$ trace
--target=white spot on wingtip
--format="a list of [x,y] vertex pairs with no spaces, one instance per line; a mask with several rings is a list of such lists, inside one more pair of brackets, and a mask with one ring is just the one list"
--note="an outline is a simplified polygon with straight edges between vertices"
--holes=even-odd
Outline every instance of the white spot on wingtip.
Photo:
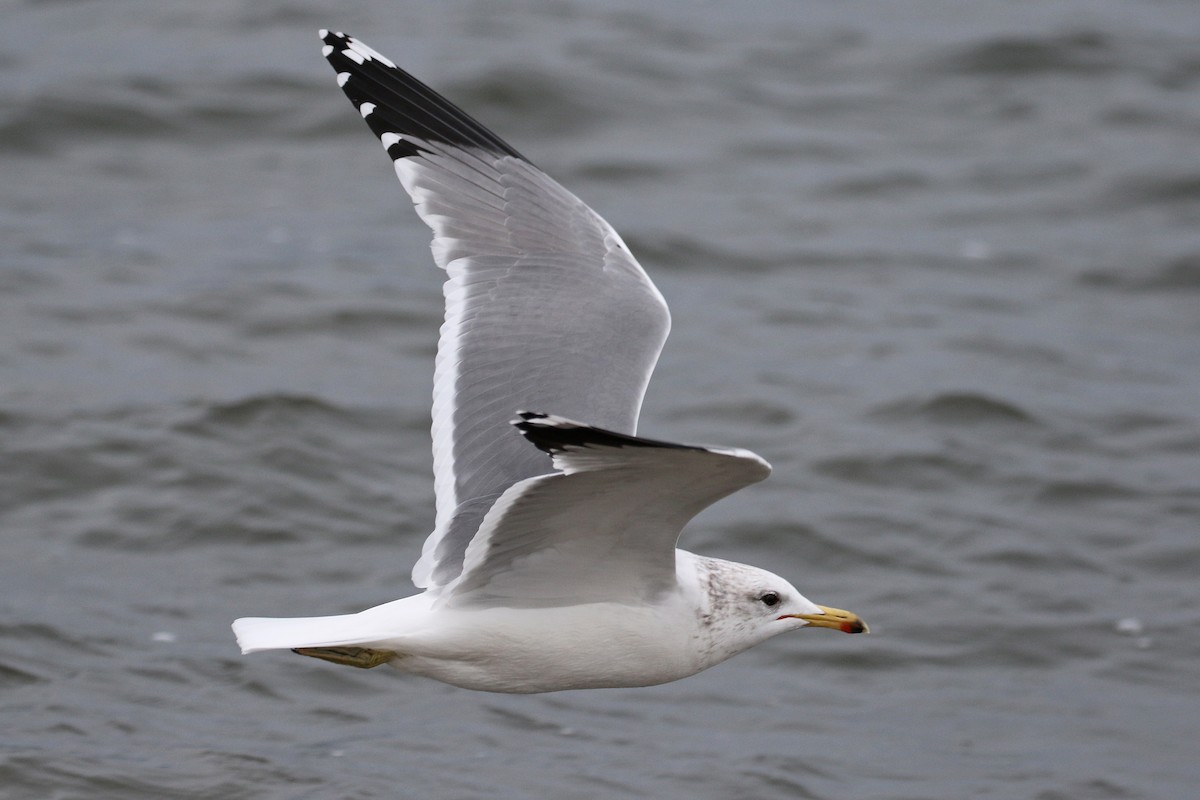
[[329,33],[328,29],[323,28],[319,30],[319,38],[323,39],[327,37]]
[[351,49],[352,48],[363,57],[369,60],[375,60],[393,69],[397,66],[386,57],[358,40],[352,38],[349,40]]
[[381,135],[381,142],[385,150],[402,140],[401,136],[393,132],[388,132]]
[[364,119],[374,111],[376,107],[375,103],[365,102],[360,105],[359,109],[360,113]]
[[333,53],[334,49],[333,45],[326,45],[321,49],[322,56],[327,58]]
[[337,73],[336,79],[339,87],[344,87],[350,77],[350,73],[345,72]]

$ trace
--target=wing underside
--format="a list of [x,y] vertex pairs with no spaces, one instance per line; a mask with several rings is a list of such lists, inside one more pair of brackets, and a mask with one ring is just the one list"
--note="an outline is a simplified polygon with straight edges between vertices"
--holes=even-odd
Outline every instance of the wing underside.
[[448,603],[461,604],[536,606],[646,599],[675,585],[675,546],[680,533],[689,520],[712,503],[767,476],[771,469],[761,458],[745,450],[692,446],[642,439],[542,414],[524,413],[516,425],[530,442],[551,456],[558,473],[531,478],[512,486],[491,508],[466,553],[464,572],[448,589]]
[[338,74],[338,82],[383,145],[420,216],[433,229],[433,259],[449,275],[444,287],[446,309],[436,364],[433,400],[433,434],[437,522],[412,576],[419,587],[440,587],[460,577],[468,544],[493,503],[516,482],[549,472],[548,460],[511,431],[507,423],[518,408],[546,408],[620,432],[634,434],[644,391],[670,326],[666,303],[613,229],[591,209],[478,122],[365,45],[343,34],[323,32],[324,54]]

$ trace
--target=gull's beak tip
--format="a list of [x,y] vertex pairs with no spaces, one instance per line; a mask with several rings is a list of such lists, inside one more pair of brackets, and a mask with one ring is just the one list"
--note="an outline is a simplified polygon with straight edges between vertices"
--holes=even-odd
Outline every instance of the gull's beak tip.
[[870,633],[869,626],[853,612],[825,606],[817,606],[822,612],[817,614],[799,614],[791,616],[804,620],[811,626],[835,629],[847,634]]

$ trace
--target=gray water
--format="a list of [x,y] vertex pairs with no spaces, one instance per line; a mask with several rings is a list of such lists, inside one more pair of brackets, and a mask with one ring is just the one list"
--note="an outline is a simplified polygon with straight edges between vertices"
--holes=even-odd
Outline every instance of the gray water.
[[[440,0],[436,3],[30,2],[7,4],[0,39],[0,796],[7,798],[945,798],[1193,798],[1200,780],[1200,600],[1200,9],[1193,1],[660,3]],[[684,537],[688,549],[772,567],[817,601],[858,611],[875,629],[868,638],[813,631],[776,639],[702,675],[664,687],[514,697],[471,693],[382,669],[363,673],[281,653],[240,657],[227,625],[235,616],[349,612],[409,593],[408,571],[433,520],[427,408],[442,299],[424,228],[319,53],[318,27],[348,30],[458,101],[605,215],[623,235],[672,305],[675,325],[647,399],[640,430],[653,437],[751,447],[775,464],[773,477],[706,512]]]

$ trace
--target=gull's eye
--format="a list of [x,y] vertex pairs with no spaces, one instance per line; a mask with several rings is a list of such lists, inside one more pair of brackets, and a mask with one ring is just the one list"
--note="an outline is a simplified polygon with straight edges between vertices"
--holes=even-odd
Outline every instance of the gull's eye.
[[765,605],[770,608],[777,606],[780,602],[780,596],[775,592],[766,592],[758,599]]

